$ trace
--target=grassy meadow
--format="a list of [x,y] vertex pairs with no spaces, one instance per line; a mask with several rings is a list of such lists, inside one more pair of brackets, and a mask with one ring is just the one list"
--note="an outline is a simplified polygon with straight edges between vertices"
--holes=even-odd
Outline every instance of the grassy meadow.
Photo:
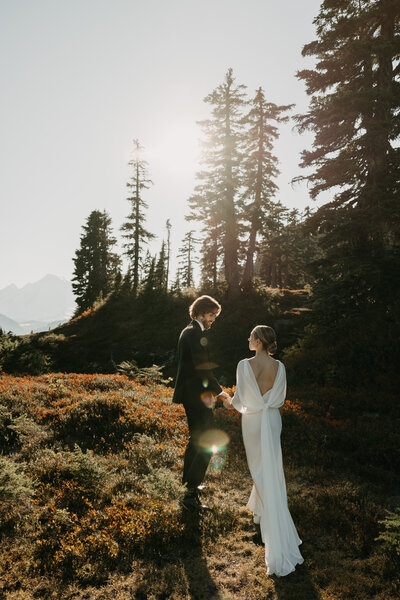
[[240,417],[234,410],[215,409],[217,424],[231,438],[227,450],[214,455],[208,472],[203,499],[213,510],[197,516],[182,512],[179,501],[184,492],[180,480],[187,431],[183,408],[171,403],[172,388],[150,382],[139,382],[122,375],[50,374],[20,377],[8,375],[0,376],[0,599],[8,600],[52,599],[63,600],[194,599],[215,600],[342,600],[355,599],[395,600],[399,593],[399,530],[389,526],[388,514],[398,506],[398,415],[393,412],[394,401],[371,398],[361,392],[350,394],[341,390],[306,387],[289,390],[288,399],[282,411],[283,423],[282,443],[290,509],[303,544],[301,550],[306,562],[285,578],[267,577],[262,546],[254,546],[251,514],[245,508],[251,485],[240,434]]

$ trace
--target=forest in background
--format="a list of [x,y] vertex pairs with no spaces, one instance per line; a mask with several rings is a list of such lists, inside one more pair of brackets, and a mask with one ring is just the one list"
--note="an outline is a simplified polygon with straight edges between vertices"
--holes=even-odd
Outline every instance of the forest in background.
[[[343,385],[374,385],[381,389],[397,387],[400,336],[399,267],[399,139],[400,113],[399,6],[394,0],[358,1],[326,0],[315,19],[316,39],[303,47],[303,55],[314,58],[315,68],[300,70],[296,76],[304,82],[310,101],[307,113],[295,114],[293,105],[276,106],[261,87],[250,97],[245,86],[237,81],[229,68],[222,83],[205,97],[210,117],[201,122],[203,152],[195,189],[188,201],[188,222],[199,222],[200,234],[188,229],[179,251],[179,268],[173,277],[170,272],[170,249],[171,219],[166,222],[166,236],[156,257],[151,255],[146,244],[154,235],[146,226],[146,191],[152,183],[141,143],[135,139],[128,190],[129,212],[121,230],[127,271],[122,273],[122,258],[114,250],[116,242],[110,217],[105,211],[93,210],[83,228],[81,242],[74,258],[73,288],[79,305],[74,320],[53,332],[18,338],[3,332],[0,343],[0,366],[4,371],[36,373],[52,369],[113,372],[120,361],[135,360],[145,367],[154,359],[171,375],[171,359],[180,329],[187,323],[187,307],[195,295],[208,292],[223,303],[223,312],[213,331],[222,376],[232,382],[235,361],[245,353],[249,329],[259,322],[276,326],[281,350],[294,378],[311,379],[322,383],[339,382]],[[280,123],[291,118],[299,132],[310,130],[314,135],[313,146],[302,153],[304,174],[293,179],[307,182],[312,200],[322,192],[330,199],[317,210],[290,211],[280,202],[276,179],[279,171],[274,149]],[[194,282],[193,267],[198,262],[202,280]]]

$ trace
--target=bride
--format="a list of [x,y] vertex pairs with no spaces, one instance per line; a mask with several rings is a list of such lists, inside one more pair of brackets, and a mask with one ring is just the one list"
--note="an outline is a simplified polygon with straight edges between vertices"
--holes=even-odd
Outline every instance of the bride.
[[272,358],[271,354],[275,353],[277,348],[275,332],[270,326],[258,325],[252,331],[249,338],[249,349],[256,352],[254,357],[241,360],[237,366],[236,390],[230,404],[242,414],[242,432],[248,465],[253,481],[253,486],[247,506],[252,511],[259,538],[265,545],[265,559],[267,567],[267,574],[286,575],[295,570],[295,565],[304,562],[298,547],[301,543],[288,508],[280,440],[281,428],[281,417],[279,409],[284,403],[286,395],[286,374],[284,364]]

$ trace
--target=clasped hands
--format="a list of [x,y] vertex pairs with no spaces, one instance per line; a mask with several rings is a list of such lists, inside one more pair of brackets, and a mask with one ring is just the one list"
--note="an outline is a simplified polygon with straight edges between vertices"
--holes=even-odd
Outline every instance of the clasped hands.
[[226,409],[230,408],[232,404],[232,399],[227,392],[223,391],[217,396],[217,400],[218,398],[222,399],[223,404]]
[[219,394],[215,396],[211,391],[207,391],[202,393],[202,399],[206,406],[210,408],[214,408],[217,400],[220,399],[222,400],[223,404],[226,409],[230,408],[232,403],[232,399],[227,392],[223,391]]

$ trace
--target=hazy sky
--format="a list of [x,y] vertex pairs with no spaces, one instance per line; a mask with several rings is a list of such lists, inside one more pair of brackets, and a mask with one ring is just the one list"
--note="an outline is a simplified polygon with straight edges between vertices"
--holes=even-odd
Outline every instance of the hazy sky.
[[[193,191],[201,131],[195,121],[208,116],[208,105],[203,102],[204,97],[223,81],[227,69],[232,66],[237,83],[247,84],[249,96],[261,85],[269,100],[281,104],[296,103],[296,111],[304,111],[309,103],[302,83],[295,78],[295,71],[309,65],[301,56],[302,46],[315,38],[313,19],[319,11],[320,0],[0,0],[0,188],[1,218],[0,253],[0,289],[11,283],[21,286],[51,273],[70,279],[73,271],[72,259],[79,244],[82,226],[92,209],[107,210],[112,219],[115,233],[120,240],[119,229],[129,209],[126,184],[130,177],[129,162],[133,139],[138,138],[147,149],[150,173],[154,185],[144,196],[149,203],[147,227],[159,237],[152,245],[153,252],[158,250],[165,232],[165,220],[170,217],[172,224],[172,249],[175,254],[184,233],[193,225],[184,221],[187,199]],[[281,127],[281,137],[275,148],[280,161],[280,200],[288,206],[303,209],[310,202],[305,186],[290,187],[290,179],[301,172],[298,166],[300,150],[310,145],[311,136],[293,133],[293,124]]]

